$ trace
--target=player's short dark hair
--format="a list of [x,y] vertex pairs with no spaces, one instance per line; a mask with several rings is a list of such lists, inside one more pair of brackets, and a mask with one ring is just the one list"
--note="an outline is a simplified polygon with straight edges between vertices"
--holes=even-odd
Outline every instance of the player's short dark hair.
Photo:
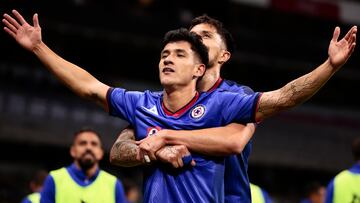
[[358,137],[354,139],[352,143],[352,150],[353,156],[356,161],[360,161],[360,137]]
[[86,126],[85,126],[74,132],[73,137],[73,143],[74,143],[78,135],[84,132],[91,132],[95,134],[99,139],[101,142],[101,139],[100,134],[93,129],[93,128]]
[[189,30],[190,30],[194,27],[199,24],[208,24],[214,27],[219,35],[220,35],[223,41],[225,42],[226,48],[230,53],[233,53],[235,50],[236,49],[234,40],[231,34],[228,30],[224,28],[223,23],[216,19],[212,18],[205,14],[202,15],[197,17],[192,20]]
[[166,33],[163,40],[163,43],[161,48],[163,49],[168,43],[181,41],[185,41],[191,44],[191,48],[198,56],[201,61],[205,66],[207,69],[209,60],[208,51],[207,47],[203,44],[201,37],[195,33],[192,33],[188,31],[188,30],[184,28],[179,28],[181,29],[172,30]]

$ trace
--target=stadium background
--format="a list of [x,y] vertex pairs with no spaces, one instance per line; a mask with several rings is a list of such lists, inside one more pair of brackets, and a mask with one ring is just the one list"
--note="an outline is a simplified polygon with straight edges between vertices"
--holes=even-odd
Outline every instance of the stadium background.
[[[229,64],[224,67],[222,77],[249,86],[256,91],[268,91],[281,87],[289,81],[310,71],[326,59],[328,44],[335,26],[341,26],[343,35],[351,26],[360,22],[360,1],[268,0],[166,1],[162,0],[106,0],[102,1],[86,0],[39,1],[35,0],[1,0],[0,5],[1,14],[15,8],[22,12],[29,22],[34,12],[38,12],[44,40],[52,49],[65,58],[84,68],[105,83],[115,86],[122,86],[131,90],[160,89],[157,67],[161,40],[166,31],[181,27],[187,27],[193,17],[206,13],[222,21],[235,38],[237,50]],[[110,117],[98,107],[85,100],[80,99],[62,85],[40,64],[35,57],[18,46],[3,30],[0,34],[0,202],[17,202],[29,192],[28,182],[35,170],[42,168],[50,170],[72,163],[68,151],[73,132],[83,126],[90,126],[101,133],[107,153],[126,122]],[[350,145],[352,139],[360,134],[360,110],[358,93],[360,86],[360,55],[357,47],[351,59],[314,97],[300,107],[277,115],[265,121],[257,128],[249,168],[250,180],[266,189],[276,202],[298,202],[303,195],[305,185],[314,180],[326,185],[337,172],[352,165]],[[100,166],[121,178],[129,177],[141,184],[140,169],[110,166],[107,155]]]

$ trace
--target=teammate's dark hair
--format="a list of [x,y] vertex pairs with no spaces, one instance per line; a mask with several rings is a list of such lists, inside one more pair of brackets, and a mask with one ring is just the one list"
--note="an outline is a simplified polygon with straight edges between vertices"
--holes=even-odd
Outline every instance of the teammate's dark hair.
[[224,42],[225,42],[226,48],[230,53],[233,53],[235,50],[235,44],[234,40],[232,36],[228,30],[224,28],[223,23],[216,19],[212,18],[205,14],[202,15],[197,17],[192,20],[191,25],[189,30],[190,30],[194,27],[199,24],[208,24],[214,27],[218,33],[221,37]]
[[202,43],[202,40],[200,36],[194,33],[189,32],[188,30],[184,28],[179,28],[181,29],[172,30],[166,33],[164,37],[163,43],[161,48],[163,49],[168,43],[181,41],[185,41],[191,44],[191,48],[197,55],[206,68],[208,67],[209,58],[208,55],[208,50],[206,46]]
[[352,150],[353,156],[356,161],[360,161],[360,137],[358,137],[354,139],[352,143]]

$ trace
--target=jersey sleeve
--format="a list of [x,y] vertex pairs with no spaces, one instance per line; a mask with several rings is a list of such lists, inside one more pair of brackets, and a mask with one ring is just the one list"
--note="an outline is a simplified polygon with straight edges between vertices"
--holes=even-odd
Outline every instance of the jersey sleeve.
[[137,103],[144,94],[143,92],[129,91],[124,90],[126,89],[118,88],[110,88],[108,91],[107,95],[107,99],[109,111],[109,114],[113,116],[119,117],[123,119],[128,121],[131,124],[135,123],[134,122],[134,118],[136,106]]
[[222,112],[222,114],[224,118],[227,122],[250,123],[254,123],[256,122],[255,117],[256,110],[258,102],[258,101],[261,95],[262,94],[258,92],[251,94],[237,93],[231,92],[227,92],[224,96],[223,100],[224,102],[224,106],[223,104],[224,109]]
[[49,174],[45,180],[42,192],[41,193],[40,203],[54,203],[55,201],[55,183],[53,177],[50,175]]
[[230,89],[231,92],[234,92],[242,94],[249,95],[254,94],[254,92],[250,87],[242,85],[233,85]]
[[325,203],[331,203],[333,202],[334,186],[334,179],[332,179],[328,185],[327,188],[325,199]]
[[272,203],[272,200],[267,192],[263,189],[261,189],[261,191],[263,195],[265,202],[266,203]]
[[31,201],[27,198],[29,197],[25,197],[21,202],[22,203],[31,203]]
[[124,189],[120,181],[118,180],[117,179],[115,189],[116,203],[126,203],[127,201]]

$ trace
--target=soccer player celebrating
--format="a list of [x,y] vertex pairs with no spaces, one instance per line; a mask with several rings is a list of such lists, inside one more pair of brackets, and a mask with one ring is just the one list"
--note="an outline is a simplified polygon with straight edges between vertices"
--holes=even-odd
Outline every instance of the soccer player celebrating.
[[[136,153],[149,154],[156,154],[158,159],[166,161],[170,163],[174,163],[173,159],[165,159],[163,151],[173,145],[181,145],[186,147],[192,152],[196,152],[215,156],[223,155],[238,154],[226,158],[225,167],[225,198],[226,202],[251,202],[250,186],[247,171],[248,159],[251,149],[251,142],[247,143],[245,142],[251,138],[251,132],[254,132],[253,127],[249,124],[245,127],[234,123],[224,127],[209,129],[186,131],[180,131],[164,130],[157,132],[157,136],[151,137],[142,141],[139,147],[128,140],[134,139],[134,133],[131,129],[127,129],[121,134],[111,150],[111,155],[112,163],[124,166],[129,166],[136,157]],[[271,116],[280,111],[291,108],[305,101],[318,91],[325,82],[347,61],[354,49],[356,39],[357,27],[353,26],[342,40],[338,40],[340,29],[336,28],[328,50],[329,57],[324,63],[308,74],[301,77],[287,84],[283,87],[277,90],[263,93],[259,101],[256,117],[258,121]],[[231,81],[223,80],[220,75],[221,67],[229,60],[234,49],[233,40],[230,33],[224,28],[221,22],[208,16],[204,15],[198,17],[193,20],[190,30],[198,34],[202,37],[203,43],[209,48],[209,66],[205,74],[198,83],[198,91],[212,91],[217,88],[224,89],[241,94],[253,94],[253,92],[249,87],[237,84]],[[182,156],[175,149],[167,154],[167,156]]]

